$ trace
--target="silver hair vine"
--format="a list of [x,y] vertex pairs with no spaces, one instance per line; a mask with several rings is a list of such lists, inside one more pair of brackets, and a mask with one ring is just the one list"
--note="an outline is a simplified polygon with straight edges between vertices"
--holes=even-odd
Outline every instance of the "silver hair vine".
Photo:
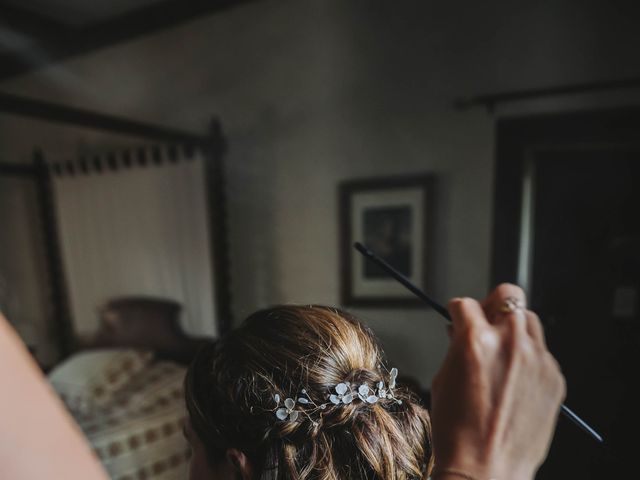
[[301,414],[305,416],[312,422],[314,426],[318,426],[318,422],[311,416],[320,410],[324,410],[330,405],[341,406],[358,401],[369,404],[375,404],[381,399],[387,399],[402,405],[402,400],[396,397],[394,392],[398,372],[397,368],[392,368],[389,373],[389,381],[387,386],[382,379],[373,387],[365,383],[357,385],[347,381],[339,383],[327,394],[327,402],[318,404],[313,401],[308,394],[306,389],[302,389],[300,394],[283,400],[278,392],[273,396],[276,403],[274,411],[277,418],[281,421],[298,422]]

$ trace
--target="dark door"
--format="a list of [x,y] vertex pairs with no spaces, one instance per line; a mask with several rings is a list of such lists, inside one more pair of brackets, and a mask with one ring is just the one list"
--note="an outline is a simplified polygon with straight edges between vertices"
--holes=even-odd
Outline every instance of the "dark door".
[[639,314],[640,262],[640,152],[622,149],[538,150],[534,157],[534,172],[530,302],[545,323],[549,347],[559,362],[566,377],[568,394],[566,404],[605,436],[606,444],[602,447],[561,417],[548,459],[539,472],[538,479],[565,479],[640,478],[637,465],[640,443],[640,318]]

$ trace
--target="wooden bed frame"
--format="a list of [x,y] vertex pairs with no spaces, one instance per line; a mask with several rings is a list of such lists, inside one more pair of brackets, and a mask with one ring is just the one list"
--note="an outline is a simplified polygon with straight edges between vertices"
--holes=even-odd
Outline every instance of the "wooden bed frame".
[[[213,261],[212,265],[215,288],[213,293],[219,333],[223,334],[230,329],[232,319],[230,303],[229,272],[225,186],[223,157],[226,150],[226,144],[220,123],[216,118],[212,119],[208,134],[200,135],[128,119],[7,94],[0,93],[0,113],[30,117],[51,122],[146,138],[190,149],[199,148],[204,154],[207,191],[208,219]],[[0,162],[0,176],[10,176],[32,179],[37,186],[38,204],[44,242],[48,281],[56,341],[61,359],[66,357],[81,345],[89,346],[85,340],[76,338],[71,319],[53,196],[52,176],[61,165],[48,165],[41,150],[35,148],[31,165]],[[160,320],[162,337],[154,336],[149,345],[148,328],[133,331],[146,332],[137,339],[119,329],[119,335],[108,336],[109,326],[102,317],[99,332],[94,344],[148,347],[179,359],[202,340],[189,338],[179,329],[176,315],[172,320],[161,316],[165,320]],[[108,303],[106,312],[129,312],[144,305],[158,312],[163,310],[157,306],[167,304],[167,300],[136,297],[115,299]],[[148,327],[153,318],[145,314],[135,325]]]
[[86,338],[78,337],[75,349],[79,350],[115,347],[122,347],[153,351],[157,358],[171,360],[182,364],[188,365],[199,348],[213,340],[207,337],[196,337],[185,334],[180,325],[179,318],[182,307],[179,303],[163,298],[136,296],[125,296],[111,299],[99,308],[99,329]]

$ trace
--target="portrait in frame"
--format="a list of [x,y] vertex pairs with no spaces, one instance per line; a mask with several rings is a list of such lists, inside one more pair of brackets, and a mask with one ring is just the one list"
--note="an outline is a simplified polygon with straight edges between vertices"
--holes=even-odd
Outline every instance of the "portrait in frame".
[[339,184],[340,249],[341,253],[341,299],[343,305],[367,307],[424,307],[423,303],[378,266],[368,261],[352,247],[354,242],[360,242],[404,275],[422,290],[428,290],[433,251],[429,236],[433,214],[433,196],[434,177],[430,174],[402,177],[387,177],[350,180]]

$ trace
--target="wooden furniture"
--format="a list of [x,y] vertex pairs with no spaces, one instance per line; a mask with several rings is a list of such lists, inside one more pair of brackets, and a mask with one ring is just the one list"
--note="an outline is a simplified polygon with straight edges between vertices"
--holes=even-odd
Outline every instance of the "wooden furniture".
[[180,304],[166,299],[149,297],[133,296],[113,298],[104,304],[99,310],[100,324],[96,333],[89,338],[79,339],[77,349],[119,347],[126,347],[154,351],[158,358],[171,360],[188,365],[197,350],[211,339],[189,336],[185,334],[179,324]]
[[[52,122],[151,139],[186,148],[198,148],[204,153],[207,190],[208,219],[211,235],[212,266],[215,289],[212,293],[215,303],[218,332],[222,334],[230,328],[232,319],[230,303],[225,186],[223,158],[227,146],[218,119],[212,120],[208,134],[200,135],[124,118],[12,95],[0,94],[0,113],[24,116]],[[53,170],[65,167],[59,164],[48,165],[42,151],[35,149],[32,164],[19,164],[0,162],[0,175],[30,179],[37,185],[37,200],[45,252],[47,282],[53,328],[61,358],[68,356],[81,342],[76,337],[70,316],[69,303],[62,260],[52,185]],[[127,316],[147,300],[137,299],[116,299],[108,311]],[[107,339],[108,323],[104,323],[101,329],[103,342]],[[161,311],[154,303],[156,314]],[[127,340],[126,336],[119,336],[119,340]],[[169,326],[174,321],[164,322]],[[172,332],[177,334],[174,324]],[[111,168],[108,161],[105,168]]]

